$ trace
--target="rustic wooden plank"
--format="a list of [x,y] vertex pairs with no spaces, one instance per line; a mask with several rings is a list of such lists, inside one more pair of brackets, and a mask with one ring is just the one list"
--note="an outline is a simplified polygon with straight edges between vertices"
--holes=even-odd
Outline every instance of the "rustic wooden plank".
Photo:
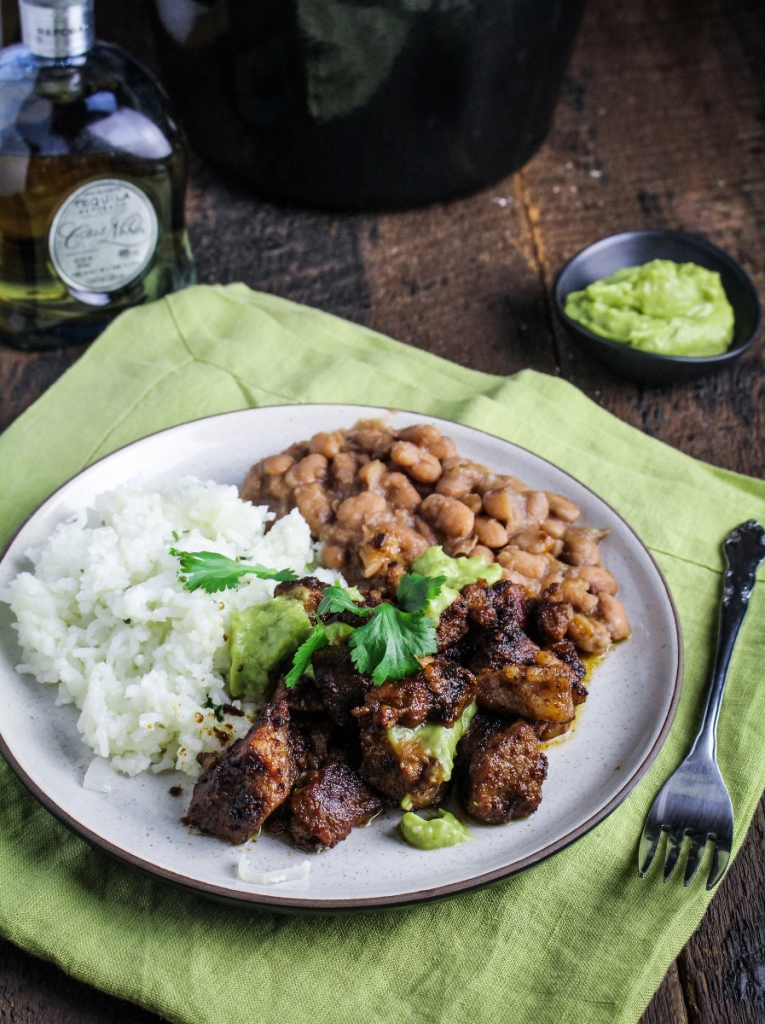
[[765,799],[759,805],[743,847],[726,876],[701,925],[693,935],[680,958],[680,973],[692,1024],[760,1024],[765,1018],[765,886],[763,882],[763,849],[765,845]]
[[367,218],[361,242],[370,296],[369,325],[398,339],[470,367],[497,374],[510,374],[528,365],[554,373],[555,358],[540,272],[517,178],[511,178],[493,188],[465,200],[418,211]]
[[0,432],[4,429],[69,368],[84,350],[85,346],[74,346],[63,349],[54,349],[43,352],[24,352],[0,343]]
[[[535,230],[548,286],[566,259],[597,238],[626,229],[667,226],[702,234],[740,260],[765,294],[765,176],[762,171],[765,148],[765,29],[760,6],[751,0],[702,0],[691,8],[666,0],[641,0],[625,7],[600,1],[589,6],[549,142],[521,175],[527,187],[529,220]],[[758,476],[765,475],[765,448],[751,439],[765,437],[765,337],[731,370],[685,387],[643,387],[620,381],[579,354],[556,323],[556,336],[562,373],[621,418],[701,459]]]
[[689,1020],[683,991],[680,981],[677,964],[673,963],[670,968],[651,1002],[637,1024],[689,1024]]
[[253,288],[270,292],[317,307],[357,322],[366,322],[369,308],[369,296],[359,238],[361,218],[281,208],[262,202],[234,183],[226,181],[215,171],[198,161],[194,162],[187,198],[187,220],[200,283],[225,283],[241,281]]

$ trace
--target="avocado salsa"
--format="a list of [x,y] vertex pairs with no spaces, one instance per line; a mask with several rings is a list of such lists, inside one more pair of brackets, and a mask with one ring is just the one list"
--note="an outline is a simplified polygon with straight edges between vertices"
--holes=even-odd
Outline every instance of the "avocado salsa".
[[566,296],[564,308],[566,315],[595,334],[655,354],[691,357],[703,357],[721,354],[729,348],[734,332],[734,314],[718,273],[692,263],[679,264],[670,260],[656,259],[643,265],[624,268]]

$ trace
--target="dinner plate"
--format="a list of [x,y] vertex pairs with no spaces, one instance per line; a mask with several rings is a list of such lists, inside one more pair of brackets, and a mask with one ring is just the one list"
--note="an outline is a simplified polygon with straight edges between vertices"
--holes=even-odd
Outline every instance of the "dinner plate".
[[[607,503],[563,470],[524,449],[481,431],[423,415],[350,405],[290,405],[234,412],[183,424],[135,442],[85,469],[48,498],[18,531],[0,562],[0,589],[30,564],[24,552],[47,539],[56,525],[92,504],[96,494],[137,478],[156,490],[187,473],[222,483],[239,483],[252,463],[318,431],[350,426],[360,418],[384,417],[396,428],[428,420],[454,439],[461,454],[499,472],[517,476],[535,488],[562,493],[581,506],[582,522],[611,530],[601,547],[604,562],[615,575],[633,631],[631,639],[614,647],[592,674],[589,697],[569,735],[548,746],[549,771],[540,808],[530,817],[501,826],[470,825],[472,842],[428,852],[406,846],[396,835],[401,811],[390,810],[331,850],[308,856],[312,870],[305,878],[276,885],[249,884],[237,876],[241,847],[190,832],[181,822],[194,782],[175,771],[118,778],[109,794],[84,789],[82,781],[93,755],[76,732],[77,709],[54,704],[55,691],[16,671],[21,659],[9,607],[0,603],[0,698],[3,707],[0,750],[24,784],[52,814],[89,842],[129,864],[200,893],[276,909],[333,912],[412,904],[472,890],[534,865],[577,839],[612,812],[639,781],[657,754],[670,727],[681,689],[682,645],[679,622],[669,590],[654,560],[633,530]],[[282,837],[260,836],[252,854],[266,872],[296,865],[306,858]],[[169,792],[180,785],[181,797]]]

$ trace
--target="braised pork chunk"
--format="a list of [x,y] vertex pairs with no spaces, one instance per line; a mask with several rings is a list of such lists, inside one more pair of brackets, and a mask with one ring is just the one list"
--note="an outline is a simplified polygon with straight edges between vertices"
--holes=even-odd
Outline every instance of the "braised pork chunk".
[[243,843],[258,830],[266,819],[289,795],[298,771],[294,739],[290,734],[290,716],[286,701],[266,706],[249,732],[222,755],[209,762],[195,787],[185,821],[205,834],[222,837],[235,844]]

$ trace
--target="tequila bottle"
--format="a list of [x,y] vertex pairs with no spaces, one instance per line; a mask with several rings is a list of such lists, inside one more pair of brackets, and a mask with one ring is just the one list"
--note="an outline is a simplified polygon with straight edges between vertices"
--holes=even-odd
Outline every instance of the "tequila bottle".
[[92,339],[120,312],[194,282],[194,270],[184,222],[187,152],[183,133],[170,114],[167,96],[146,69],[119,48],[93,41],[93,0],[19,0],[23,42],[0,51],[0,338],[22,348],[42,348]]

